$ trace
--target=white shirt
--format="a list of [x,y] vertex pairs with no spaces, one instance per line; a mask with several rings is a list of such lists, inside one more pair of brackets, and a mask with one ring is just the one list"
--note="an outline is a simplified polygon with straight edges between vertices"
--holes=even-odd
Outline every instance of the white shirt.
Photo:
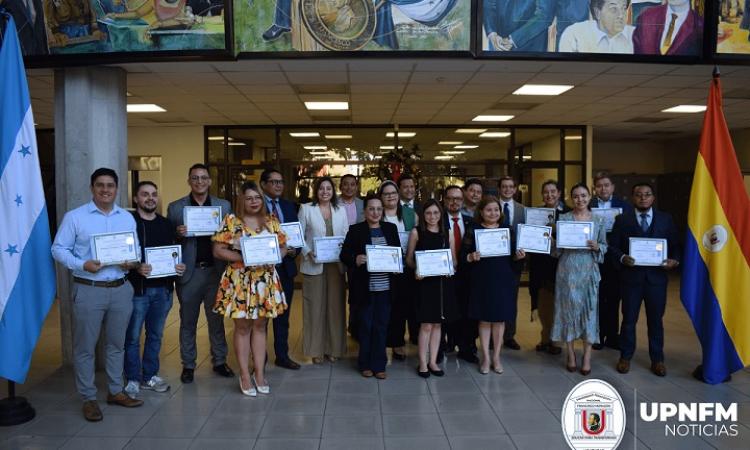
[[508,218],[508,222],[512,227],[514,215],[514,204],[513,200],[507,201],[500,199],[501,207],[501,211],[504,215],[505,211],[505,204],[508,204],[508,212],[509,210]]
[[610,196],[610,199],[606,201],[605,201],[597,197],[597,202],[598,208],[611,208],[611,200],[612,200]]
[[559,48],[559,52],[598,53],[614,53],[633,54],[634,52],[632,37],[635,27],[631,25],[626,25],[622,31],[614,36],[610,37],[598,27],[597,21],[593,20],[588,20],[570,25],[563,32],[560,39]]
[[396,225],[399,232],[406,232],[405,227],[403,221],[398,218],[398,216],[391,216],[385,215],[385,221]]
[[449,233],[452,239],[453,235],[453,228],[455,223],[453,219],[457,216],[458,220],[457,222],[460,231],[460,235],[463,237],[465,233],[465,227],[463,218],[461,213],[460,213],[456,216],[449,214],[448,215]]
[[414,209],[414,200],[406,201],[402,200],[400,201],[402,206],[407,206],[413,209]]
[[681,12],[674,11],[670,8],[666,8],[666,12],[665,16],[664,27],[661,37],[660,43],[660,47],[664,44],[669,28],[672,18],[672,14],[677,14],[677,20],[676,18],[674,29],[671,37],[671,41],[670,45],[674,42],[677,35],[682,25],[685,21],[688,13],[690,9],[688,8]]

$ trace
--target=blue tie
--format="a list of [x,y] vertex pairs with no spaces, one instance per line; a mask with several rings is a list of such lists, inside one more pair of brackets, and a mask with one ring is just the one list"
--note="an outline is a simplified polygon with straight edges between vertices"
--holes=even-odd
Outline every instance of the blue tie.
[[646,233],[648,232],[649,226],[647,219],[649,214],[645,213],[641,213],[640,215],[641,219],[640,224],[641,227],[643,232]]
[[502,224],[503,227],[509,227],[510,225],[510,214],[509,203],[504,203],[503,210],[503,214],[504,216]]

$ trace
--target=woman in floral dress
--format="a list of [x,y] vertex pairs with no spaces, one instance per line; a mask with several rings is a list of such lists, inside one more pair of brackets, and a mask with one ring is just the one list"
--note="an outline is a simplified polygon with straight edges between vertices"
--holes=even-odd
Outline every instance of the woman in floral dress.
[[[279,222],[274,216],[267,213],[262,192],[253,181],[242,184],[241,193],[242,208],[239,217],[231,214],[226,216],[221,227],[213,236],[213,257],[229,262],[220,281],[214,311],[226,317],[234,319],[234,343],[236,355],[240,369],[240,388],[244,395],[256,396],[258,392],[265,394],[270,393],[270,388],[264,377],[264,366],[266,355],[266,321],[284,313],[287,307],[282,287],[274,265],[254,266],[245,266],[240,249],[240,239],[244,236],[250,236],[273,233],[277,235],[281,254],[285,253],[286,236],[281,230]],[[248,361],[252,349],[254,373],[251,379]]]

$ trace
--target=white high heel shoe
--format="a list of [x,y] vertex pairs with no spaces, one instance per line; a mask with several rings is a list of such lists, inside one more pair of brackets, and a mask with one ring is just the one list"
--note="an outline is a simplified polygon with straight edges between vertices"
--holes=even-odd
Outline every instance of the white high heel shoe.
[[252,381],[256,388],[257,388],[257,392],[261,393],[262,394],[270,394],[270,385],[266,384],[262,386],[258,384],[253,374],[252,379]]
[[242,384],[242,380],[240,376],[239,378],[239,383],[242,394],[246,396],[252,397],[256,397],[257,395],[257,391],[253,385],[252,383],[250,389],[244,389]]

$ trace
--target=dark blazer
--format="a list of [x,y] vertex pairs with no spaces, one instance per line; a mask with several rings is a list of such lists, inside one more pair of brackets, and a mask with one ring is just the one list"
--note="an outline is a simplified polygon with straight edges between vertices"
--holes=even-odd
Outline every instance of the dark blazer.
[[44,19],[43,5],[41,0],[32,0],[35,12],[34,19],[23,1],[19,0],[4,0],[0,6],[4,6],[11,14],[14,20],[21,49],[23,55],[48,55],[47,38]]
[[621,273],[620,279],[624,288],[629,284],[639,284],[648,283],[656,285],[666,285],[668,280],[667,271],[661,267],[630,267],[623,265],[620,261],[622,256],[629,253],[629,237],[663,238],[667,240],[668,252],[668,258],[680,261],[681,257],[681,249],[677,229],[670,214],[652,208],[653,217],[648,232],[644,233],[641,228],[637,212],[633,211],[619,215],[616,219],[613,230],[610,235],[609,242],[608,255]]
[[[295,259],[299,251],[298,249],[294,254],[294,256],[288,255],[284,256],[281,263],[276,266],[277,271],[280,277],[286,277],[293,279],[297,273],[297,266],[295,262]],[[296,206],[294,203],[279,197],[278,201],[281,212],[284,217],[284,223],[297,222],[298,218]]]
[[[553,21],[557,17],[556,33],[556,46],[559,41],[561,35],[565,28],[571,24],[584,21],[589,18],[589,2],[578,0],[537,0],[536,2],[534,13],[522,26],[511,33],[514,42],[519,49],[524,48],[542,37],[544,41],[543,51],[547,50],[546,42],[547,38],[547,32]],[[551,50],[556,51],[556,48]]]
[[[372,245],[369,224],[365,221],[350,226],[349,230],[346,235],[340,255],[340,259],[347,267],[350,297],[352,304],[365,304],[369,299],[369,281],[370,275],[366,268],[366,264],[359,266],[356,265],[356,259],[357,255],[366,254],[366,245]],[[389,246],[400,246],[397,226],[391,223],[381,222],[381,228]],[[391,287],[393,287],[395,282],[395,276],[391,274],[390,279]],[[392,295],[393,289],[390,290]]]
[[[633,35],[634,54],[660,54],[661,38],[664,30],[669,24],[667,17],[668,4],[645,8],[636,21],[636,28]],[[688,13],[685,20],[673,40],[671,45],[666,55],[699,55],[702,48],[703,26],[703,20],[692,8]]]
[[[613,195],[611,198],[611,208],[622,208],[623,214],[629,212],[633,212],[633,205]],[[594,196],[590,203],[590,208],[598,208],[599,201],[598,197]]]
[[[463,222],[464,226],[465,233],[469,232],[472,228],[474,224],[474,220],[471,216],[461,213],[460,216]],[[444,216],[444,225],[448,233],[450,233],[450,215],[446,213]]]
[[[504,38],[514,33],[528,23],[532,18],[536,10],[537,0],[483,0],[483,20],[485,31],[488,35],[493,32]],[[542,52],[546,51],[547,36],[546,33],[537,33],[536,35],[525,37],[517,42],[514,34],[515,51],[538,52]]]

